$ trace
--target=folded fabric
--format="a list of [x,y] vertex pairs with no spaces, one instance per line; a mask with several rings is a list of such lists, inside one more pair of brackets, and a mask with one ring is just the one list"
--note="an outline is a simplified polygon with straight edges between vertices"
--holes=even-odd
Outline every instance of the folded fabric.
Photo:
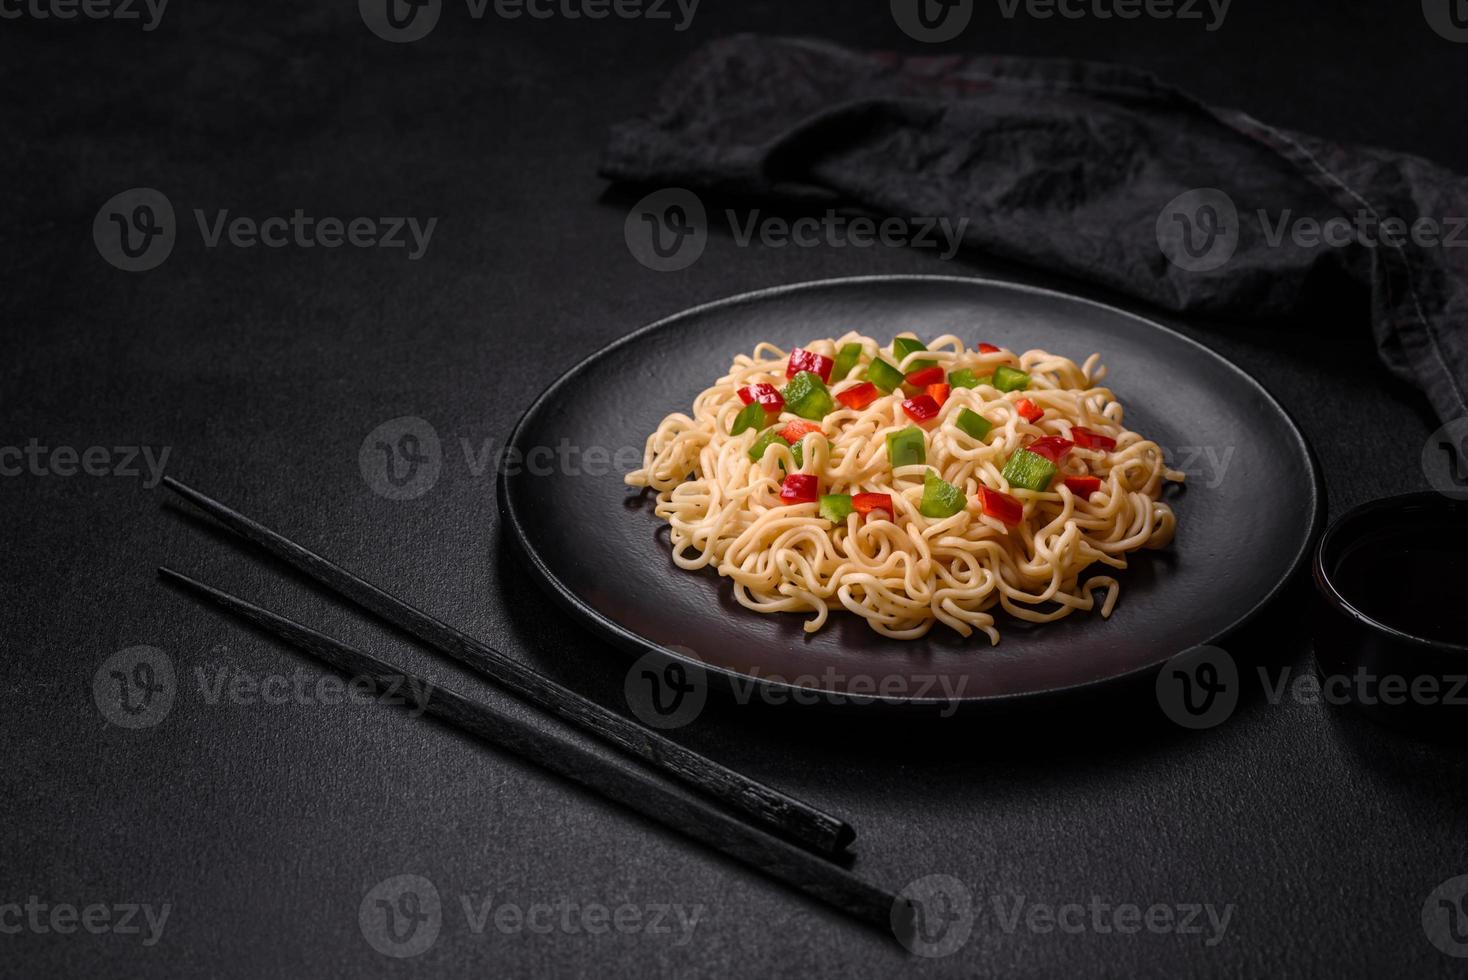
[[1460,272],[1468,262],[1468,181],[1421,158],[1279,130],[1238,111],[1212,108],[1136,69],[1066,60],[861,53],[818,41],[740,36],[705,46],[669,78],[652,113],[615,127],[600,169],[607,178],[768,199],[837,201],[891,216],[965,218],[964,243],[982,251],[1094,282],[1174,311],[1240,318],[1279,317],[1307,311],[1312,298],[1352,280],[1369,291],[1376,345],[1390,371],[1422,390],[1444,421],[1468,414],[1468,292]]

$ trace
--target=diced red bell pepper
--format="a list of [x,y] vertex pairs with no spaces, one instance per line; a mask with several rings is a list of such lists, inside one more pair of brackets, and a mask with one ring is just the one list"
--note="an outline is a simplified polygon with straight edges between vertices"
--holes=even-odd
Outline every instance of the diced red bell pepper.
[[982,342],[977,345],[978,352],[983,353],[995,353],[1000,351],[1000,348],[992,344],[984,342]]
[[1023,504],[1015,497],[989,488],[985,486],[980,486],[980,500],[983,513],[996,518],[1008,525],[1018,524],[1023,518]]
[[819,496],[818,478],[814,475],[797,473],[788,475],[783,482],[780,494],[781,501],[786,504],[816,503]]
[[1043,414],[1043,410],[1038,407],[1035,403],[1028,399],[1022,398],[1015,403],[1016,411],[1024,418],[1031,423],[1036,422]]
[[847,407],[857,411],[863,409],[882,394],[872,382],[863,382],[835,394],[836,399]]
[[1117,441],[1113,438],[1080,426],[1073,426],[1071,430],[1076,445],[1082,448],[1095,449],[1110,451],[1116,449]]
[[920,388],[925,388],[933,384],[943,382],[946,376],[944,369],[937,364],[910,372],[905,377],[905,383]]
[[887,493],[862,493],[853,495],[852,502],[854,510],[862,514],[869,514],[874,511],[885,511],[889,516],[895,513],[892,502],[891,495]]
[[823,382],[829,383],[834,364],[833,359],[797,347],[792,352],[789,359],[786,372],[787,378],[794,378],[796,374],[804,371],[814,373],[821,377]]
[[1082,499],[1087,499],[1100,489],[1101,481],[1097,476],[1068,476],[1064,478],[1064,484],[1073,494]]
[[927,386],[927,394],[937,403],[940,408],[945,403],[951,392],[951,386],[946,383],[935,383]]
[[932,396],[924,394],[902,401],[902,407],[904,411],[913,421],[921,423],[931,420],[939,414],[940,406]]
[[779,390],[773,385],[766,383],[758,383],[751,386],[742,387],[738,391],[738,395],[745,406],[757,400],[764,406],[767,415],[776,416],[784,410],[784,400]]
[[822,432],[822,426],[816,423],[802,420],[793,420],[787,424],[780,430],[779,435],[793,446],[801,440],[803,436],[811,432]]
[[1071,441],[1057,436],[1046,436],[1035,440],[1024,448],[1058,465],[1074,445]]

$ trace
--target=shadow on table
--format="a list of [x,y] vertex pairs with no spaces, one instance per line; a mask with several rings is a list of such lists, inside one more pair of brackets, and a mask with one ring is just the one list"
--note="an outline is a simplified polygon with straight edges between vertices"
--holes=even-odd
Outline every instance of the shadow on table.
[[[1222,642],[1239,666],[1239,700],[1228,716],[1197,730],[1173,722],[1160,705],[1156,669],[1074,692],[1039,696],[1006,703],[896,705],[879,702],[832,704],[809,697],[802,703],[773,703],[759,696],[736,697],[722,678],[715,678],[696,717],[666,734],[733,766],[775,754],[800,758],[809,766],[861,770],[968,765],[1001,755],[1006,766],[1115,763],[1211,735],[1209,729],[1247,723],[1247,716],[1266,701],[1264,677],[1285,668],[1297,671],[1308,668],[1308,623],[1298,612],[1310,600],[1308,582],[1299,576],[1259,619]],[[511,542],[502,539],[496,561],[517,649],[530,652],[536,669],[612,708],[632,715],[625,691],[628,670],[638,658],[581,629],[530,581]]]

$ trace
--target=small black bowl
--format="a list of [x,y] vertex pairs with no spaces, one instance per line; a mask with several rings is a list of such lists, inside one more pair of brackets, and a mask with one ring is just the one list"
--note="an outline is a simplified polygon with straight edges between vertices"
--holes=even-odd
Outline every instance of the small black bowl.
[[1317,545],[1313,566],[1317,595],[1315,605],[1315,658],[1321,672],[1322,696],[1329,703],[1352,703],[1385,724],[1458,736],[1468,733],[1468,502],[1427,491],[1375,500],[1347,512],[1330,526]]

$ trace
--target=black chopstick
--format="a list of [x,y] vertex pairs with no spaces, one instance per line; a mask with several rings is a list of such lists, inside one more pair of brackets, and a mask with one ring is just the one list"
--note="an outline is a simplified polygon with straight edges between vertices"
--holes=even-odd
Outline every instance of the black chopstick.
[[551,771],[568,778],[867,923],[903,936],[911,929],[915,915],[910,903],[859,879],[836,864],[760,830],[640,769],[613,765],[570,740],[443,688],[429,687],[426,680],[317,631],[171,569],[160,566],[159,576],[280,638],[347,677],[369,679],[379,692],[390,688],[425,693],[414,707],[470,734],[504,748]]
[[173,478],[164,477],[163,485],[191,502],[230,529],[365,610],[406,631],[533,704],[642,759],[669,776],[698,789],[764,825],[825,854],[840,855],[857,836],[846,822],[712,761],[560,685],[257,522]]

